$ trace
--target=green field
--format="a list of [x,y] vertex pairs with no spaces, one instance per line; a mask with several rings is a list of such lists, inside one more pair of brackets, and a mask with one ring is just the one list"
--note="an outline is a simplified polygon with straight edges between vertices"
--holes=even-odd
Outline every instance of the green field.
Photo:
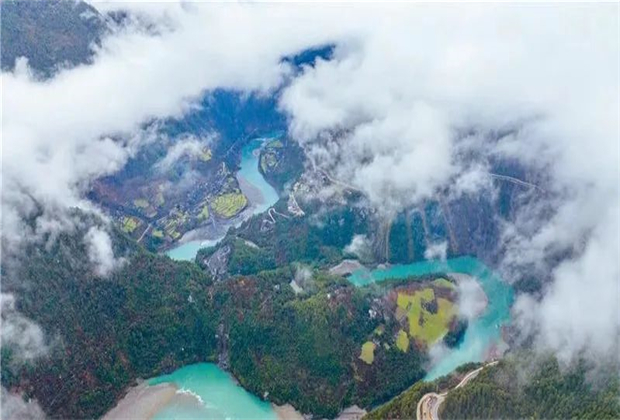
[[456,306],[450,301],[443,298],[437,298],[437,313],[432,313],[423,307],[423,303],[428,303],[435,300],[434,290],[430,287],[415,292],[413,295],[402,293],[398,293],[397,304],[400,312],[405,311],[408,319],[409,329],[409,335],[413,338],[429,345],[433,344],[447,333],[451,321],[456,313]]
[[376,346],[373,342],[369,341],[366,341],[362,346],[361,353],[359,358],[368,364],[372,364],[374,360],[374,351],[376,347]]
[[128,233],[132,233],[139,226],[140,222],[140,220],[134,217],[130,216],[124,216],[121,221],[121,228],[124,232]]
[[204,220],[208,219],[209,217],[209,210],[208,205],[205,204],[202,209],[199,215],[199,219]]
[[402,330],[400,330],[397,337],[396,344],[399,349],[404,352],[408,352],[409,342],[410,344],[409,339],[406,332]]
[[212,210],[219,216],[225,218],[230,218],[240,213],[246,206],[248,202],[246,197],[241,193],[227,193],[216,197],[212,204]]

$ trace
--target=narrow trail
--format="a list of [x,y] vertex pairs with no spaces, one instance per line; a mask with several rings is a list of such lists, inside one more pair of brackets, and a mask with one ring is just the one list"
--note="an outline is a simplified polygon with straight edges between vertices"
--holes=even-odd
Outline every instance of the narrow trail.
[[137,240],[138,244],[139,243],[143,240],[144,236],[145,236],[152,226],[152,225],[153,224],[149,223],[146,228],[141,235]]
[[[416,411],[416,420],[440,420],[438,412],[439,408],[447,396],[450,391],[447,391],[441,394],[433,393],[425,394],[418,403]],[[477,376],[481,371],[487,367],[492,366],[498,363],[498,361],[493,361],[482,366],[468,373],[453,389],[458,389],[464,386]]]
[[546,191],[537,185],[532,183],[527,182],[510,176],[497,174],[493,173],[489,173],[490,176],[495,179],[510,182],[518,185],[536,189],[544,193],[546,192]]

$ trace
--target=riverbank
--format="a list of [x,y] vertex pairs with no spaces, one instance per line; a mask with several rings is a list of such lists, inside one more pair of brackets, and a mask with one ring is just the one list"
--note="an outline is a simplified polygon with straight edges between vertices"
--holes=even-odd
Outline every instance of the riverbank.
[[279,420],[305,420],[304,416],[291,405],[287,404],[280,406],[273,404],[272,403],[272,407],[276,414]]
[[132,388],[128,392],[117,404],[113,409],[103,416],[102,420],[125,420],[129,419],[138,420],[149,420],[164,407],[171,402],[173,398],[177,395],[177,387],[170,383],[164,383],[153,386],[149,386],[147,382],[145,381]]

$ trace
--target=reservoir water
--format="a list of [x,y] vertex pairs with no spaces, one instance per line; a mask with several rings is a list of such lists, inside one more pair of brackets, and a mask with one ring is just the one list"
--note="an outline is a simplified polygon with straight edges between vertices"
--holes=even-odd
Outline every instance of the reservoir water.
[[[259,160],[260,150],[265,141],[278,137],[279,133],[272,136],[254,139],[242,148],[241,157],[240,169],[236,175],[242,185],[245,183],[249,184],[253,191],[257,192],[256,196],[251,197],[251,206],[249,210],[242,213],[242,217],[237,220],[233,225],[237,226],[253,215],[264,212],[276,203],[279,198],[279,194],[264,178],[259,170]],[[223,237],[207,240],[197,240],[189,241],[174,248],[165,253],[174,260],[186,260],[193,261],[200,249],[216,245]]]
[[455,272],[472,276],[478,281],[488,298],[488,304],[484,312],[478,317],[470,322],[461,344],[441,357],[428,373],[425,379],[430,381],[449,373],[464,363],[484,361],[490,347],[501,341],[501,327],[510,320],[510,310],[513,300],[512,287],[475,257],[460,257],[444,261],[436,260],[423,261],[404,265],[393,265],[388,268],[371,270],[363,268],[356,271],[349,276],[349,281],[358,286],[363,286],[374,282],[394,280],[414,276]]
[[149,380],[149,385],[155,385],[163,383],[173,383],[182,392],[187,394],[182,396],[178,395],[171,402],[154,414],[152,420],[192,420],[199,419],[218,420],[239,419],[276,420],[277,416],[270,403],[261,400],[240,387],[230,375],[220,369],[217,365],[209,363],[200,363],[181,368],[168,375],[164,375]]

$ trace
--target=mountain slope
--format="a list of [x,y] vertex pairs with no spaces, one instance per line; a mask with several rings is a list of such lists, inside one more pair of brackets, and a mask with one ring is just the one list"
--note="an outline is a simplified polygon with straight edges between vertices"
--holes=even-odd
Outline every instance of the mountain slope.
[[92,55],[91,46],[99,43],[106,27],[103,19],[96,9],[81,1],[52,0],[48,1],[10,0],[0,3],[1,25],[1,45],[2,51],[1,66],[3,71],[13,71],[18,57],[26,57],[31,67],[44,77],[51,77],[61,65],[70,67],[90,62]]

